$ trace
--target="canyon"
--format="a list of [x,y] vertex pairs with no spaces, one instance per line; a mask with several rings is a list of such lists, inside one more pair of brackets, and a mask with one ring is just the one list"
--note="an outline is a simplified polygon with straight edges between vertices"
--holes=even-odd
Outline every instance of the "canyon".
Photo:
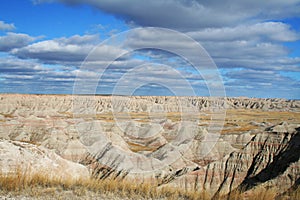
[[183,188],[189,190],[208,192],[212,198],[222,195],[229,194],[237,190],[243,190],[246,196],[254,192],[261,187],[275,189],[278,198],[284,196],[288,191],[295,190],[300,182],[300,100],[276,99],[203,97],[140,96],[47,95],[0,94],[0,167],[2,173],[14,173],[18,169],[26,169],[46,171],[62,178],[75,179],[83,179],[90,177],[97,179],[119,179],[134,180],[138,182],[149,182],[161,188],[166,187]]

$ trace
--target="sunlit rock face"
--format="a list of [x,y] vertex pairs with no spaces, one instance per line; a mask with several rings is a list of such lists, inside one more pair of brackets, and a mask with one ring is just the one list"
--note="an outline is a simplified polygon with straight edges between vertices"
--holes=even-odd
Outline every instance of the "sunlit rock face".
[[43,147],[23,142],[7,140],[0,139],[0,148],[1,156],[0,163],[1,171],[2,175],[8,175],[18,173],[26,174],[28,178],[35,175],[44,175],[49,178],[69,180],[73,181],[78,180],[84,180],[89,178],[89,172],[88,168],[80,164],[64,159],[52,151]]

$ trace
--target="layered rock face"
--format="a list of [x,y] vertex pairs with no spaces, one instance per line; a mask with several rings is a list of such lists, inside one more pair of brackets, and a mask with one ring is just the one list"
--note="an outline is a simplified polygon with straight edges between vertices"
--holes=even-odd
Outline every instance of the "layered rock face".
[[[68,166],[75,178],[78,173],[81,177],[90,175],[102,179],[111,177],[128,178],[133,178],[137,181],[152,181],[160,187],[171,186],[209,191],[211,195],[225,194],[241,188],[251,191],[260,186],[277,188],[280,194],[299,183],[299,167],[300,143],[299,139],[300,109],[300,101],[279,99],[229,98],[187,97],[158,97],[86,96],[50,95],[23,95],[1,94],[0,102],[0,148],[13,150],[4,150],[6,157],[18,155],[16,159],[25,162],[32,159],[33,166],[62,166]],[[4,170],[6,159],[0,165]],[[56,168],[48,169],[59,174]],[[13,165],[9,164],[7,169],[11,169]],[[282,120],[289,121],[280,124]],[[36,158],[36,152],[41,152]],[[49,160],[54,160],[52,165]]]
[[281,124],[267,128],[264,132],[254,135],[252,139],[240,151],[233,151],[219,160],[211,163],[201,168],[177,178],[170,184],[175,186],[188,187],[209,192],[213,195],[226,194],[237,189],[242,190],[255,190],[257,187],[262,186],[268,188],[274,188],[279,194],[299,184],[300,172],[300,125],[292,125],[285,123],[281,123]]

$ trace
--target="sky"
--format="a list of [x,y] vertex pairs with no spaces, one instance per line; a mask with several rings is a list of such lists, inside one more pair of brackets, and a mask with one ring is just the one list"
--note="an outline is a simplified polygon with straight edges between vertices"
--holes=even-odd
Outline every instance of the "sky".
[[0,8],[0,93],[67,94],[81,93],[86,94],[158,95],[199,96],[214,96],[274,98],[300,99],[300,0],[274,0],[270,1],[252,0],[226,0],[221,2],[216,0],[156,0],[150,1],[134,0],[2,0]]

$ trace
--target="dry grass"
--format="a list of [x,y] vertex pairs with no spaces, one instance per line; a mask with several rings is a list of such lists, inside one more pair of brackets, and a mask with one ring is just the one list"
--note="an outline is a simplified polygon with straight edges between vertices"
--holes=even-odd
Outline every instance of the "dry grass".
[[289,197],[290,195],[290,199],[292,199],[299,200],[300,198],[300,186],[297,186],[299,187],[295,190],[291,192],[290,191]]
[[[59,178],[49,178],[46,174],[39,173],[31,175],[18,169],[17,172],[13,174],[4,174],[0,175],[0,194],[5,194],[9,193],[15,195],[25,194],[33,197],[37,197],[45,195],[53,196],[54,194],[61,193],[64,191],[70,191],[74,197],[81,197],[84,199],[88,193],[92,193],[100,195],[112,195],[117,198],[138,199],[178,199],[203,200],[212,198],[207,192],[203,192],[189,191],[182,189],[167,187],[158,188],[155,184],[148,183],[138,184],[133,181],[118,180],[114,179],[98,180],[94,179],[76,180],[63,180]],[[222,196],[215,199],[223,199],[238,200],[242,199],[257,200],[273,200],[277,194],[275,190],[267,190],[263,188],[259,188],[253,193],[243,193],[240,191],[231,192],[230,196]],[[289,194],[290,199],[300,199],[300,186],[297,190]]]
[[46,173],[38,173],[30,175],[30,172],[22,172],[22,170],[17,170],[17,172],[13,174],[0,174],[0,188],[1,194],[5,194],[10,193],[16,195],[24,194],[35,197],[42,195],[48,194],[50,195],[62,191],[72,191],[73,196],[84,196],[89,192],[93,192],[97,194],[112,194],[117,197],[124,197],[132,199],[197,199],[201,195],[200,193],[184,191],[166,187],[162,188],[157,188],[155,184],[146,183],[140,184],[136,184],[130,181],[106,179],[104,180],[89,179],[81,180],[63,180],[59,178],[48,177]]
[[243,199],[252,200],[272,200],[276,199],[289,200],[299,200],[300,198],[300,185],[294,190],[290,190],[281,194],[277,192],[279,192],[277,188],[277,191],[275,188],[267,189],[261,186],[259,186],[250,191],[243,192],[245,191],[242,190],[236,190],[230,193],[227,197],[228,200],[239,200]]
[[232,200],[239,200],[243,199],[256,200],[274,200],[277,195],[278,195],[274,189],[266,189],[262,187],[257,187],[254,191],[248,192],[243,192],[243,190],[236,190],[230,193],[229,198],[227,199]]
[[268,111],[244,109],[230,109],[226,111],[226,116],[224,125],[224,129],[222,131],[223,134],[234,133],[239,133],[249,131],[257,128],[258,127],[252,124],[251,123],[251,122],[255,122],[260,123],[264,122],[268,123],[277,124],[283,121],[286,121],[290,123],[299,123],[300,121],[300,114],[295,112],[277,111]]

